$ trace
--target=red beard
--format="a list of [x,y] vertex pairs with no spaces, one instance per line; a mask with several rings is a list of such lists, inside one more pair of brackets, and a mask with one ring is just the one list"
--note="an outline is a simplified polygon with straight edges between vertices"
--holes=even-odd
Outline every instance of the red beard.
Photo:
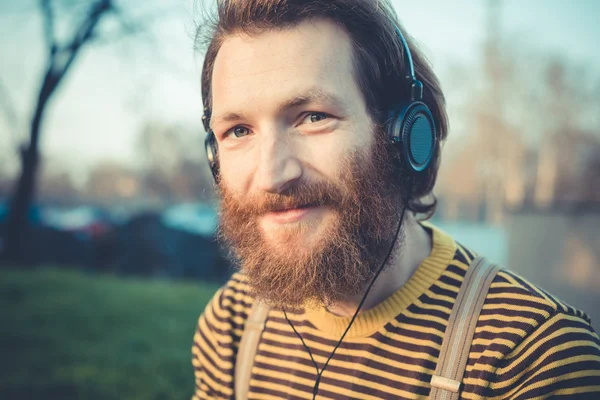
[[[277,194],[262,192],[238,198],[221,183],[219,188],[222,197],[219,236],[230,248],[239,265],[240,270],[248,277],[252,295],[276,307],[284,306],[291,309],[300,309],[308,304],[327,306],[347,297],[361,295],[366,286],[382,263],[393,238],[402,206],[398,193],[402,178],[392,162],[392,156],[378,136],[371,151],[358,151],[344,159],[336,180],[299,181],[284,192]],[[325,206],[333,218],[325,218],[315,224],[327,224],[319,231],[318,239],[305,246],[302,239],[311,226],[301,221],[282,229],[276,243],[266,238],[258,223],[260,217],[271,211],[312,205]],[[400,237],[398,243],[404,242]]]

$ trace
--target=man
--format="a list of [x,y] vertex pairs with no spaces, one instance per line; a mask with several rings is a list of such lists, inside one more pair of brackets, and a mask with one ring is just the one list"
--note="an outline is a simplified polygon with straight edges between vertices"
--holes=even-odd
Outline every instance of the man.
[[[195,398],[234,398],[237,352],[252,306],[259,301],[270,306],[251,367],[247,399],[344,398],[428,398],[451,312],[465,275],[476,255],[434,226],[418,219],[432,215],[436,203],[431,195],[439,165],[440,147],[448,132],[441,86],[420,52],[407,40],[413,60],[408,60],[398,22],[388,2],[371,0],[231,0],[219,2],[218,20],[206,36],[208,44],[202,79],[213,171],[222,200],[220,232],[241,268],[215,295],[200,318],[192,349],[196,383]],[[586,316],[509,271],[501,270],[493,278],[477,323],[460,388],[461,398],[544,398],[548,397],[597,398],[600,394],[600,342]],[[415,75],[424,86],[422,100],[429,110],[421,113],[422,131],[435,133],[433,140],[423,142],[432,161],[420,168],[402,154],[403,147],[389,138],[390,122],[398,106],[420,98],[419,85],[406,79],[413,64]],[[410,152],[420,150],[411,142]]]

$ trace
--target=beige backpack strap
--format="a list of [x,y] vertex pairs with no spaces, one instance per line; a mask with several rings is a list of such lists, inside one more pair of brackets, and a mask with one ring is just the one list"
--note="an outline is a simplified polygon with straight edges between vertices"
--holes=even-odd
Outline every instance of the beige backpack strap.
[[468,269],[451,312],[448,325],[446,329],[436,370],[431,380],[431,386],[430,399],[441,400],[457,400],[465,370],[476,325],[489,288],[499,268],[482,257],[476,257]]
[[236,359],[234,383],[235,387],[235,396],[236,400],[247,400],[250,383],[251,374],[258,345],[263,330],[269,309],[267,305],[256,300],[250,311],[250,313],[246,322],[238,350]]

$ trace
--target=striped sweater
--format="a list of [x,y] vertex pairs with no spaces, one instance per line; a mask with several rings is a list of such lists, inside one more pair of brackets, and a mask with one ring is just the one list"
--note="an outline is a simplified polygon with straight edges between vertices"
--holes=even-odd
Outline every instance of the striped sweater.
[[[556,397],[600,399],[600,341],[584,313],[564,303],[510,271],[501,270],[493,281],[478,321],[463,381],[461,398],[527,399]],[[467,268],[475,254],[432,225],[425,223],[433,238],[432,251],[405,285],[379,305],[360,314],[323,374],[317,399],[426,399],[430,393],[430,378],[435,370],[450,312]],[[196,387],[194,399],[233,399],[233,374],[237,351],[245,322],[254,300],[247,294],[248,285],[243,275],[235,273],[228,283],[217,292],[200,317],[192,348]],[[251,379],[249,399],[311,399],[317,372],[307,352],[286,321],[281,311],[271,309],[258,348]],[[309,348],[321,369],[351,319],[337,316],[323,310],[288,315]]]

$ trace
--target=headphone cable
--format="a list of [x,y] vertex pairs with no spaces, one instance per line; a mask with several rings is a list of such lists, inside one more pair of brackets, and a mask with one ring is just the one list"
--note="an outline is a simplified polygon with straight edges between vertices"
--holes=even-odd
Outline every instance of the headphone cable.
[[392,243],[385,258],[374,277],[368,286],[366,291],[361,300],[356,311],[351,319],[349,324],[331,353],[329,357],[320,371],[310,349],[305,342],[288,317],[285,308],[282,309],[286,320],[300,340],[307,351],[317,371],[317,378],[313,390],[313,400],[315,400],[322,375],[336,351],[342,342],[356,318],[366,299],[374,283],[384,268],[392,252],[398,238],[408,203],[408,199],[410,199],[412,190],[412,183],[406,200],[404,203],[401,215],[396,232],[393,238]]

